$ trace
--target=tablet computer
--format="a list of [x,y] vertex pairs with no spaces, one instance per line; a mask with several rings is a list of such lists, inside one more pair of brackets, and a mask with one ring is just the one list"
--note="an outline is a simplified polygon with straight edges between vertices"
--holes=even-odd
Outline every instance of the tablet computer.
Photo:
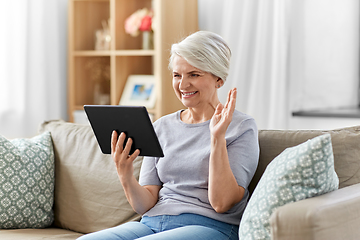
[[142,106],[128,106],[106,105],[84,105],[84,109],[94,133],[102,153],[107,154],[111,154],[111,138],[113,130],[115,130],[119,133],[124,132],[126,136],[125,144],[128,138],[132,138],[133,142],[130,154],[132,154],[136,149],[140,149],[140,156],[144,156],[163,157],[164,155],[146,108]]

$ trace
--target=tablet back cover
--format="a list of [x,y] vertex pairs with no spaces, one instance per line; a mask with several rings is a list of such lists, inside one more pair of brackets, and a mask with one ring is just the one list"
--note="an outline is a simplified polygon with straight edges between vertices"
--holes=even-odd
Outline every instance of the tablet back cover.
[[111,154],[111,139],[112,131],[116,130],[119,135],[123,131],[126,135],[127,139],[130,137],[134,141],[130,152],[131,155],[136,149],[140,149],[140,156],[144,156],[163,157],[164,155],[155,132],[147,111],[145,107],[141,106],[125,106],[103,105],[85,105],[84,108],[92,128],[101,150],[105,154]]

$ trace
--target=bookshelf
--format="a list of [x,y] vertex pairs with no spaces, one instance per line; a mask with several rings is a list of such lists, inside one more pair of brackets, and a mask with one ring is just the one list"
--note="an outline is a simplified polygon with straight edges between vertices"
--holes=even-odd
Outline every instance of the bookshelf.
[[[74,122],[74,111],[83,111],[83,105],[90,104],[99,104],[94,93],[100,87],[103,93],[109,97],[101,99],[107,104],[118,105],[129,75],[154,75],[156,82],[156,103],[154,109],[147,109],[156,119],[164,115],[175,111],[184,108],[173,92],[170,72],[168,68],[168,61],[171,44],[198,30],[197,5],[197,0],[69,0],[68,31],[68,106],[69,121]],[[124,25],[126,19],[137,10],[145,7],[154,11],[154,48],[149,50],[143,50],[141,34],[137,37],[133,37],[125,32]],[[95,50],[96,40],[95,31],[103,28],[104,21],[108,23],[111,40],[107,50]]]

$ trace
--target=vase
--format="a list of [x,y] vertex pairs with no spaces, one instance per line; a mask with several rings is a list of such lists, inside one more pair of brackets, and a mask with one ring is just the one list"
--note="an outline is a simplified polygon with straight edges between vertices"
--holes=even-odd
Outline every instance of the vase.
[[99,105],[106,105],[110,104],[110,88],[109,81],[104,81],[102,82],[97,82],[94,87],[94,104]]
[[153,32],[151,31],[143,31],[142,34],[142,49],[144,50],[148,50],[153,49]]

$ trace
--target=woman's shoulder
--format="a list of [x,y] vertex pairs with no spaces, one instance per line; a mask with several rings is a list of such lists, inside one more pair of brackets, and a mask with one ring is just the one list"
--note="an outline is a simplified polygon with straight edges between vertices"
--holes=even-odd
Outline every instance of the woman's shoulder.
[[239,122],[240,120],[240,122],[249,120],[251,121],[255,121],[253,117],[247,114],[242,112],[235,109],[234,113],[233,114],[233,120],[235,120]]
[[173,124],[178,121],[179,115],[181,111],[180,109],[179,111],[165,115],[161,117],[158,119],[153,123],[154,127],[158,127],[156,126],[167,124],[165,125],[171,124],[169,125]]
[[252,128],[257,129],[257,127],[255,119],[251,116],[247,114],[237,110],[235,110],[233,114],[232,123],[233,127],[240,128],[238,127],[245,128]]

